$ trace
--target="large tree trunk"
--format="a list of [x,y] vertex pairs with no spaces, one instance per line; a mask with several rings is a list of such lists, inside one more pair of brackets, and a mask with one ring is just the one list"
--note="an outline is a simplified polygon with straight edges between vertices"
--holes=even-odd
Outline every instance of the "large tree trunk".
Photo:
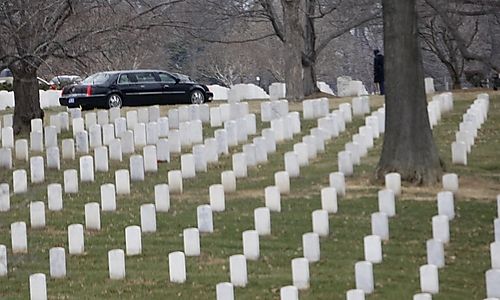
[[438,182],[442,173],[442,164],[433,137],[428,118],[427,105],[424,82],[422,59],[418,39],[417,16],[415,6],[415,0],[383,0],[385,65],[384,67],[386,88],[386,129],[381,157],[376,172],[377,178],[382,179],[387,172],[399,172],[403,180],[418,184],[432,184]]
[[315,20],[313,17],[315,16],[317,4],[317,0],[306,0],[305,10],[306,10],[305,18],[304,35],[304,53],[302,59],[303,76],[304,88],[304,95],[307,96],[311,95],[319,91],[319,90],[316,84],[317,79],[316,78],[315,68],[317,55],[316,50],[316,45]]
[[301,101],[304,97],[303,85],[302,66],[303,33],[299,15],[300,11],[300,0],[282,0],[283,12],[283,20],[285,36],[284,58],[285,60],[285,78],[287,99],[293,101]]
[[14,120],[13,128],[16,135],[23,132],[27,133],[30,132],[31,120],[37,118],[42,118],[43,120],[44,113],[40,106],[39,95],[39,87],[35,69],[26,63],[19,62],[12,66],[11,69],[14,77],[13,86],[15,99]]

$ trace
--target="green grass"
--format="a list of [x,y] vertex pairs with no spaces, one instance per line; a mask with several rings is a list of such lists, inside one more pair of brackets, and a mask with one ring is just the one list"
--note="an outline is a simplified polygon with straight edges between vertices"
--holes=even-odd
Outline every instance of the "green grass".
[[[0,299],[26,299],[29,295],[28,276],[39,271],[47,274],[48,296],[52,299],[215,299],[215,284],[229,280],[229,255],[242,253],[241,232],[253,228],[253,210],[264,205],[264,188],[274,183],[274,173],[283,169],[283,153],[291,149],[317,122],[302,120],[302,135],[278,146],[276,154],[269,155],[269,162],[249,170],[248,177],[238,181],[238,192],[226,195],[226,211],[214,214],[214,233],[201,235],[202,256],[187,258],[187,283],[178,285],[168,282],[168,252],[183,250],[182,229],[196,226],[196,206],[208,203],[208,186],[220,182],[220,173],[231,168],[231,156],[221,157],[218,165],[210,165],[207,173],[197,175],[196,179],[184,181],[184,193],[180,195],[171,194],[171,211],[157,214],[157,233],[143,235],[143,255],[126,258],[127,280],[113,281],[108,279],[107,250],[125,247],[124,230],[126,226],[140,224],[139,205],[154,202],[154,184],[166,183],[168,170],[180,169],[179,155],[172,156],[172,162],[159,164],[159,172],[146,175],[146,181],[131,183],[131,195],[117,197],[117,212],[101,213],[102,231],[85,233],[86,254],[82,256],[67,256],[67,279],[49,279],[48,251],[53,246],[67,247],[67,225],[84,222],[84,203],[100,201],[100,184],[114,182],[114,170],[128,167],[128,156],[120,163],[111,163],[109,173],[96,173],[95,183],[81,183],[79,195],[64,195],[64,210],[60,212],[46,211],[47,227],[41,230],[28,229],[29,255],[13,255],[10,250],[10,223],[24,220],[29,228],[29,201],[46,200],[46,185],[63,181],[62,171],[46,170],[45,184],[29,185],[29,192],[23,195],[11,195],[11,212],[0,214],[0,243],[8,247],[9,276],[0,280]],[[489,244],[493,239],[493,220],[496,216],[495,195],[500,193],[500,164],[498,159],[500,120],[500,96],[491,97],[489,117],[481,130],[466,167],[451,165],[451,144],[462,115],[475,97],[472,93],[456,95],[454,112],[445,115],[433,132],[447,170],[460,174],[461,191],[456,200],[456,219],[451,222],[451,242],[446,248],[446,267],[440,270],[440,293],[433,299],[481,299],[485,298],[484,273],[489,267]],[[272,236],[261,237],[261,259],[248,262],[249,282],[248,287],[235,289],[236,299],[279,299],[279,287],[291,284],[291,259],[302,256],[301,234],[312,231],[311,212],[320,208],[320,188],[328,186],[328,174],[337,170],[337,153],[363,123],[361,119],[355,119],[341,136],[329,142],[324,153],[301,170],[300,178],[292,179],[292,192],[282,196],[282,213],[272,213]],[[370,234],[370,214],[377,211],[377,191],[380,187],[370,181],[383,141],[379,139],[353,177],[347,179],[347,196],[339,201],[339,213],[330,216],[330,236],[321,239],[321,260],[310,266],[311,288],[300,292],[300,299],[345,299],[345,292],[354,287],[354,264],[363,259],[363,236]],[[397,215],[390,220],[390,240],[383,244],[384,261],[374,266],[375,292],[368,299],[408,299],[419,290],[419,266],[426,263],[425,241],[431,237],[431,219],[438,211],[434,199],[439,186],[424,188],[404,186],[402,199],[397,204]],[[0,182],[8,182],[12,186],[12,171],[0,170]],[[78,168],[78,161],[62,161],[62,169]],[[15,169],[29,169],[29,163],[15,161]],[[258,119],[258,131],[269,126]],[[213,130],[205,127],[205,136],[213,136]],[[241,145],[230,152],[241,151]]]

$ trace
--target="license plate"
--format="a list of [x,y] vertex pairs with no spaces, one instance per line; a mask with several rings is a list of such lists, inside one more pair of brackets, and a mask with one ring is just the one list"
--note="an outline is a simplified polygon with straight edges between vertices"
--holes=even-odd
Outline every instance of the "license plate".
[[68,101],[68,103],[72,103],[70,104],[74,103],[75,99],[73,98],[69,98]]

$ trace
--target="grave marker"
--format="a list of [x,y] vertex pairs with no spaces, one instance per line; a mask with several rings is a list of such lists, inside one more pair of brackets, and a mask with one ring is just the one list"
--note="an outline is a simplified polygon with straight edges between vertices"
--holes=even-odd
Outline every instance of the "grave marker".
[[185,257],[184,253],[179,251],[174,251],[176,252],[171,252],[168,257],[169,263],[169,270],[170,282],[179,283],[184,283],[186,280],[186,274]]
[[108,251],[108,260],[109,278],[113,280],[120,280],[124,279],[126,275],[125,266],[125,255],[123,250],[121,249],[115,249]]

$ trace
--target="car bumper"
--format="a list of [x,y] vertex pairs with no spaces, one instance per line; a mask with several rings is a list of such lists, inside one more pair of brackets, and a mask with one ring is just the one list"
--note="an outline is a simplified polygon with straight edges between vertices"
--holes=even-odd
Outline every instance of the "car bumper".
[[95,95],[91,96],[81,95],[66,95],[59,98],[60,105],[65,106],[72,108],[81,107],[102,107],[106,105],[106,95]]

